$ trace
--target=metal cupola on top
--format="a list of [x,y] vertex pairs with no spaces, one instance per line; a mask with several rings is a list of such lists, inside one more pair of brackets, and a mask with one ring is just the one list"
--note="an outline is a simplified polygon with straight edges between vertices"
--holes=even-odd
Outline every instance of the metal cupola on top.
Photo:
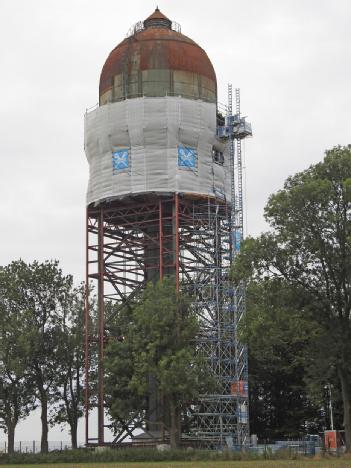
[[179,27],[175,25],[157,8],[143,23],[139,23],[131,31],[130,35],[125,39],[111,52],[104,65],[101,74],[99,92],[100,105],[110,102],[114,102],[122,99],[143,96],[181,96],[193,99],[199,98],[211,102],[216,102],[216,76],[212,65],[205,51],[191,39],[181,33]]
[[[104,351],[106,343],[113,335],[111,316],[104,308],[107,301],[114,302],[114,314],[131,310],[140,292],[148,282],[155,282],[167,276],[174,276],[177,290],[190,293],[202,327],[196,346],[206,359],[218,383],[216,394],[203,394],[185,410],[182,432],[188,443],[201,447],[222,448],[229,443],[241,446],[248,443],[247,351],[237,340],[237,326],[245,310],[244,285],[232,286],[229,273],[243,237],[243,215],[241,139],[251,134],[251,127],[240,114],[239,91],[236,92],[236,109],[232,110],[232,89],[230,85],[227,106],[223,112],[217,102],[217,83],[214,69],[205,51],[191,39],[181,33],[180,26],[169,19],[157,8],[149,17],[133,26],[123,41],[112,50],[102,68],[99,87],[99,104],[85,114],[85,150],[89,166],[89,180],[87,193],[86,252],[86,283],[96,281],[98,294],[98,328],[93,330],[87,299],[85,317],[85,409],[87,446],[105,444]],[[121,445],[128,436],[137,445],[134,429],[143,429],[145,437],[156,443],[167,441],[168,435],[161,423],[163,409],[157,382],[149,375],[148,403],[144,416],[121,421],[113,443]],[[95,403],[98,409],[98,438],[92,438],[89,415]],[[98,354],[98,386],[89,380],[96,371],[90,353]]]

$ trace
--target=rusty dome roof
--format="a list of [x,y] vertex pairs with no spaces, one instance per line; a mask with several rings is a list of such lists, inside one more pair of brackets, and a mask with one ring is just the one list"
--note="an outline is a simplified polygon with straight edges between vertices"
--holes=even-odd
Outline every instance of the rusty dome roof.
[[171,28],[172,24],[172,21],[168,18],[160,11],[158,7],[156,7],[155,11],[147,18],[144,21],[144,26],[147,27],[150,25],[156,24],[157,23],[153,20],[163,20],[165,24]]
[[157,8],[142,24],[141,29],[135,29],[134,34],[124,40],[111,51],[102,69],[100,80],[99,92],[100,96],[111,87],[113,77],[123,72],[130,72],[137,69],[141,71],[156,69],[164,69],[184,71],[204,76],[216,83],[216,75],[212,64],[205,51],[191,39],[172,28],[172,22]]

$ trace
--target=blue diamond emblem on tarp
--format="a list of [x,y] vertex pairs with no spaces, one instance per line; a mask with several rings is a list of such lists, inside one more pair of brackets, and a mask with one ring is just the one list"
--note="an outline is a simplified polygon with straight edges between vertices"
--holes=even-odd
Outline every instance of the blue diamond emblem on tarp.
[[115,171],[119,171],[127,169],[129,166],[129,150],[127,149],[121,149],[112,152],[112,162],[113,170]]
[[197,153],[195,149],[190,147],[182,146],[178,146],[178,167],[196,168],[197,162]]

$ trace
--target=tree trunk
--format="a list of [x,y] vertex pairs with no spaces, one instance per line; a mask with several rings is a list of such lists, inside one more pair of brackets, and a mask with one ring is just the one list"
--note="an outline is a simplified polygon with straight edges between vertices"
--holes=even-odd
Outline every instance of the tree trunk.
[[342,397],[343,404],[344,422],[345,436],[346,452],[351,452],[351,416],[350,409],[351,411],[350,400],[350,394],[348,386],[347,374],[344,370],[339,368],[338,372],[341,385]]
[[78,423],[74,422],[70,424],[71,441],[72,449],[77,449],[77,424]]
[[41,394],[41,422],[42,426],[41,443],[41,453],[48,453],[48,410],[47,397],[44,391]]
[[180,426],[178,407],[177,409],[176,405],[171,397],[170,402],[170,415],[171,419],[170,432],[170,444],[172,449],[176,449],[178,447],[179,443],[179,424]]
[[14,452],[15,431],[16,424],[12,423],[12,422],[7,425],[7,430],[8,432],[7,436],[8,442],[8,454],[13,454]]

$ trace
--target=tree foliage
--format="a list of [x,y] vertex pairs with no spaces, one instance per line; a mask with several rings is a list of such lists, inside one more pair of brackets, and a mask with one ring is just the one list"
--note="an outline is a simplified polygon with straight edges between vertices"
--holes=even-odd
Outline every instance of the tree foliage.
[[161,416],[161,421],[170,433],[171,446],[176,446],[179,440],[181,413],[187,403],[198,396],[209,380],[204,362],[197,353],[195,345],[195,337],[199,330],[198,318],[191,306],[190,298],[176,292],[175,281],[171,278],[166,278],[156,284],[148,284],[143,296],[130,313],[123,317],[121,331],[124,336],[122,343],[116,341],[110,344],[107,352],[108,392],[111,396],[110,413],[114,419],[122,419],[136,411],[150,411],[150,381],[154,383],[153,387],[158,393],[158,399],[161,403],[163,411]]
[[305,316],[318,323],[330,340],[330,345],[327,358],[328,366],[333,368],[338,376],[342,396],[344,412],[344,422],[347,449],[351,451],[351,425],[350,402],[351,374],[350,368],[351,345],[351,264],[350,260],[351,246],[351,146],[334,148],[326,153],[324,161],[287,179],[283,189],[270,197],[265,209],[265,217],[273,230],[263,234],[256,239],[250,238],[244,243],[242,253],[234,272],[234,278],[279,278],[308,295],[310,304]]
[[78,420],[83,414],[83,382],[84,350],[83,341],[85,290],[85,285],[83,284],[78,287],[73,289],[70,294],[68,312],[64,317],[61,329],[61,354],[57,363],[57,373],[55,386],[54,403],[51,413],[51,424],[68,424],[70,429],[72,448],[78,448],[77,438]]
[[[72,423],[81,415],[81,386],[80,381],[81,367],[82,305],[77,290],[72,290],[72,277],[64,275],[56,261],[26,263],[20,260],[0,269],[0,334],[1,344],[0,367],[0,417],[9,435],[9,448],[13,449],[14,431],[19,420],[27,416],[36,403],[40,402],[42,428],[41,451],[48,452],[48,441],[49,405],[58,400],[59,394],[64,402],[60,407],[60,418],[70,424],[72,433]],[[71,417],[64,418],[63,406],[67,408],[66,415]],[[71,415],[74,406],[75,412],[73,420]]]
[[303,291],[293,288],[284,280],[267,278],[261,281],[250,282],[247,293],[247,311],[240,325],[240,339],[248,344],[249,352],[250,423],[250,430],[264,440],[272,440],[301,437],[303,434],[316,432],[324,427],[320,409],[323,403],[320,393],[314,400],[310,397],[306,372],[311,363],[311,339],[316,340],[321,332],[319,324],[308,318],[309,301]]
[[35,391],[33,383],[28,372],[28,365],[30,353],[29,343],[26,339],[25,329],[23,325],[23,313],[21,297],[16,282],[17,263],[0,269],[0,426],[8,434],[8,452],[13,454],[15,430],[18,423],[29,415],[30,411],[35,407]]
[[36,387],[36,396],[40,402],[42,427],[41,450],[45,454],[48,450],[48,428],[49,416],[48,411],[49,405],[53,400],[57,382],[57,373],[58,365],[63,354],[64,348],[61,338],[62,325],[68,313],[69,297],[72,285],[72,277],[63,275],[56,261],[47,261],[43,263],[22,264],[18,274],[18,280],[22,287],[25,308],[27,312],[25,321],[27,338],[30,344],[31,353],[30,355],[29,370]]

